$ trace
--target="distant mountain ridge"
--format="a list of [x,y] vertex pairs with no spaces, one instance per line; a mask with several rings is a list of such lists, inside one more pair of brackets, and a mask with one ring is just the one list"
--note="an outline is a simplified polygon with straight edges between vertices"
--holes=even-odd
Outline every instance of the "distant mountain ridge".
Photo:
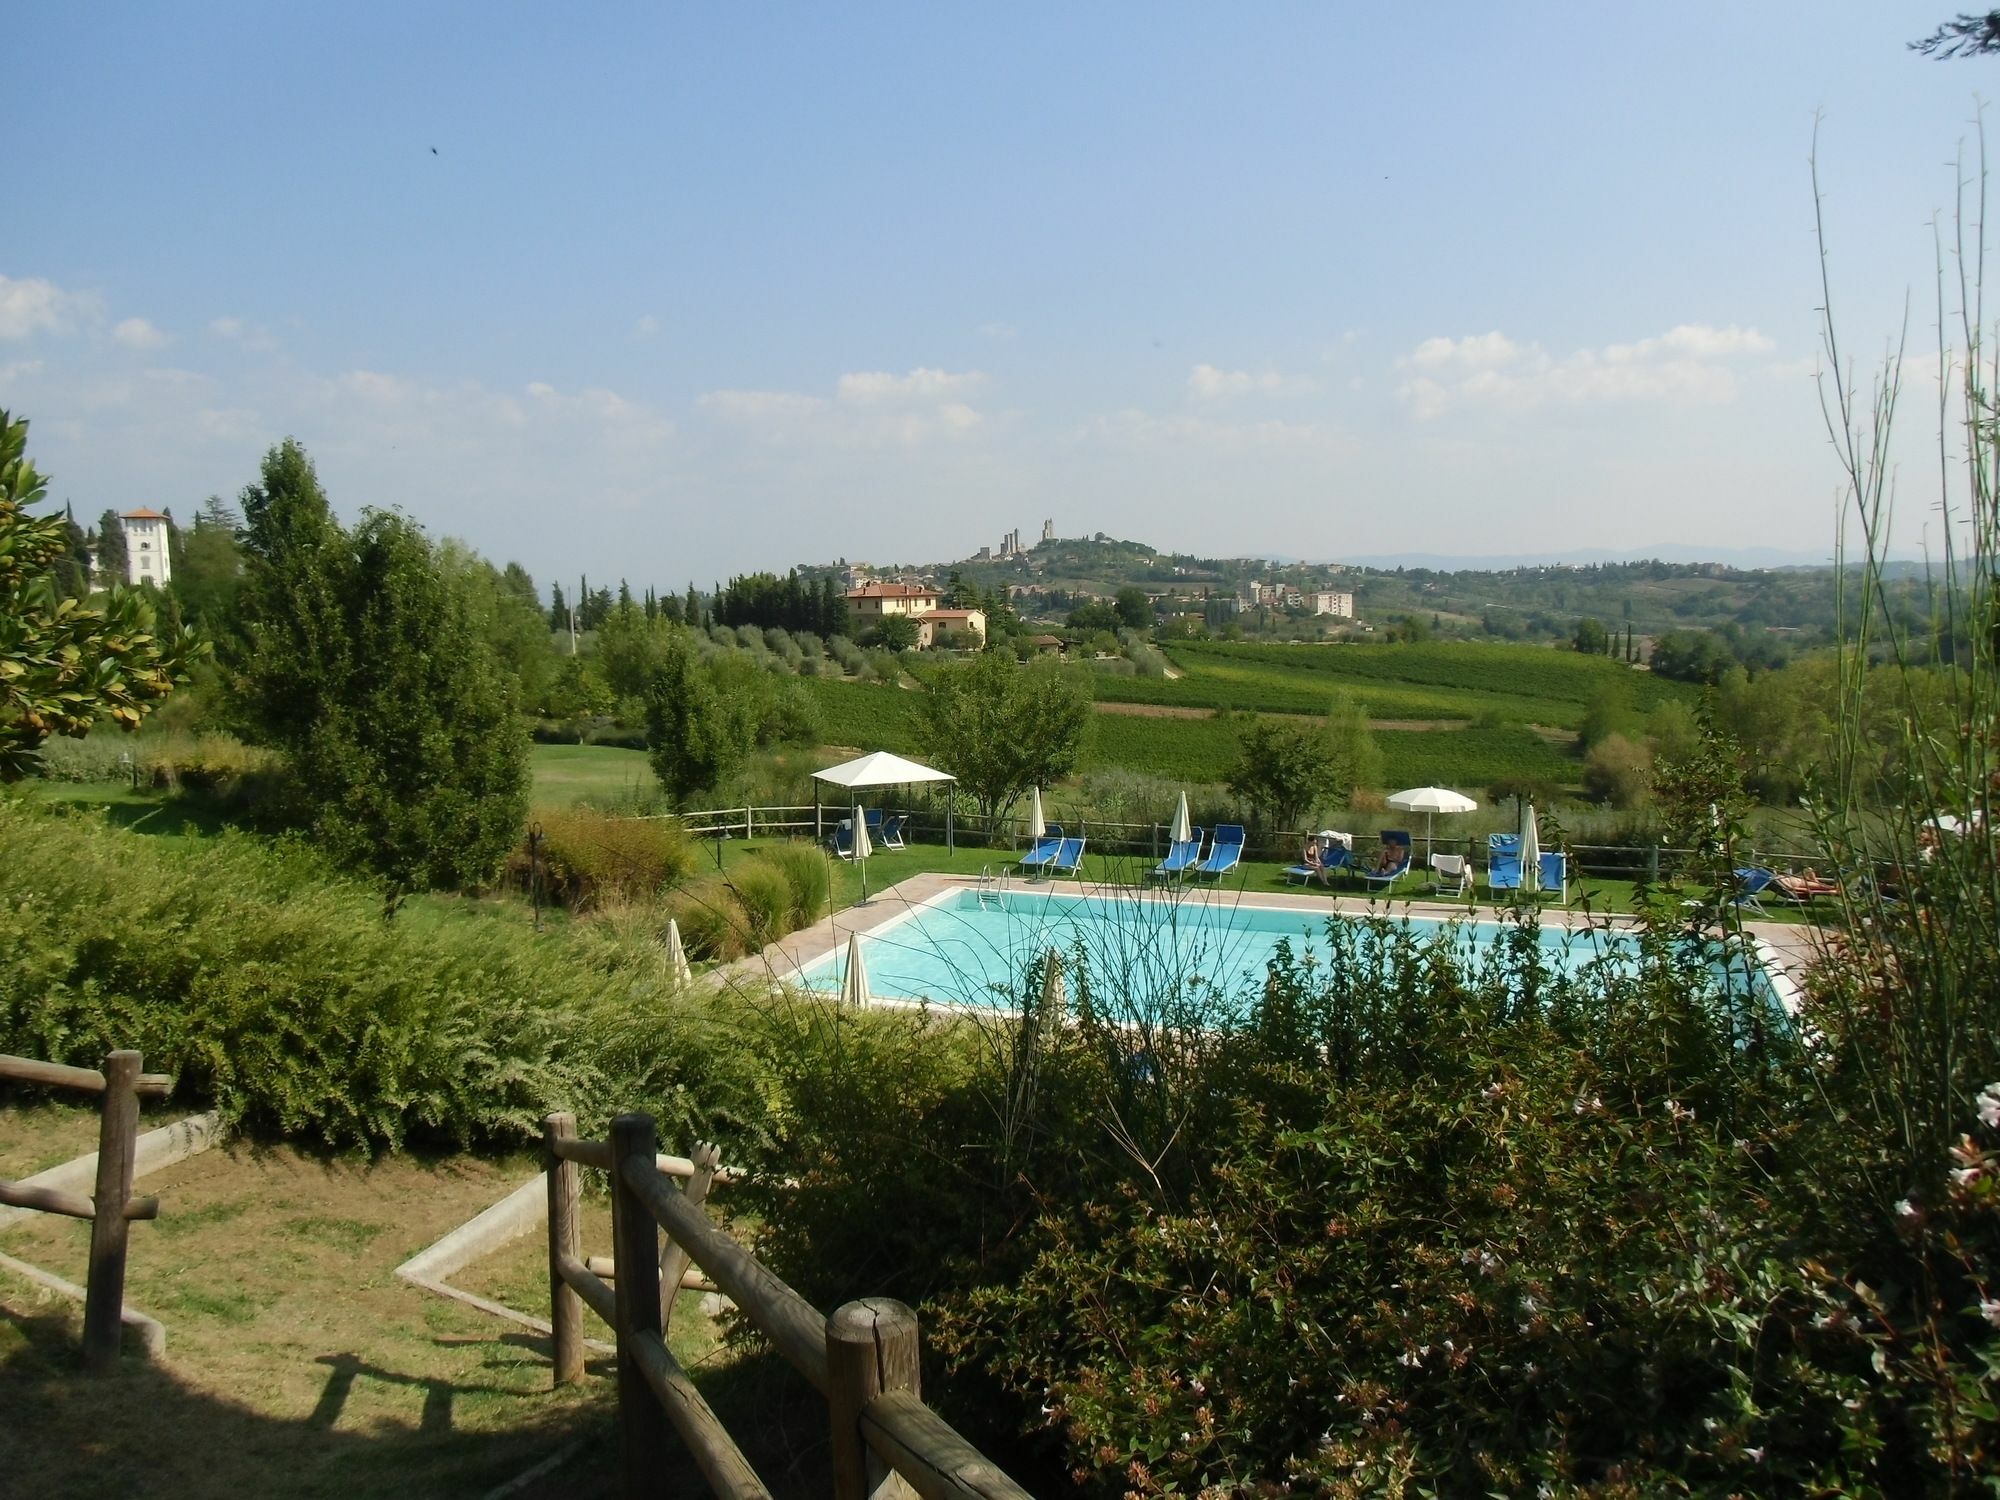
[[1677,564],[1712,563],[1743,570],[1833,567],[1831,549],[1816,551],[1762,547],[1707,547],[1676,542],[1646,547],[1557,549],[1514,554],[1458,555],[1422,552],[1393,553],[1325,559],[1299,559],[1305,562],[1340,562],[1372,568],[1424,568],[1444,572],[1499,571],[1522,567],[1658,561]]

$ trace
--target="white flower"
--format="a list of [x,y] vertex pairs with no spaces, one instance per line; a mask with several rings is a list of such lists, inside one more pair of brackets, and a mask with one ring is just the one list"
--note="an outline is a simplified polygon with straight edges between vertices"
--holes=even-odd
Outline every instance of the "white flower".
[[1912,1222],[1919,1218],[1919,1210],[1910,1198],[1906,1197],[1899,1200],[1895,1207],[1895,1214],[1899,1221]]
[[1991,1325],[2000,1328],[2000,1299],[1987,1298],[1980,1303],[1980,1313]]
[[1953,1169],[1949,1175],[1954,1184],[1963,1187],[1968,1186],[1977,1181],[1983,1174],[1983,1168],[1975,1166],[1961,1169]]
[[1745,1455],[1754,1463],[1761,1464],[1765,1457],[1766,1451],[1762,1446],[1745,1449]]
[[1976,1105],[1979,1119],[1990,1128],[2000,1129],[2000,1083],[1990,1083],[1977,1095]]
[[1683,1124],[1693,1121],[1695,1117],[1695,1111],[1682,1105],[1676,1100],[1669,1100],[1666,1107],[1671,1119],[1677,1124]]

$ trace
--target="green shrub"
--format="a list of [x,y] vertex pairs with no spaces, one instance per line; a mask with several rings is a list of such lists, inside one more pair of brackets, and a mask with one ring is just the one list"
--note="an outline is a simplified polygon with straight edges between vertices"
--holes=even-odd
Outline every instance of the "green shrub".
[[826,855],[818,848],[802,841],[778,845],[763,856],[781,873],[788,887],[787,923],[790,930],[798,930],[812,925],[825,913],[830,895],[831,882]]
[[742,862],[731,874],[731,883],[738,900],[750,921],[749,943],[752,948],[760,948],[788,934],[792,929],[792,886],[785,872],[766,860]]
[[487,921],[444,925],[417,913],[385,922],[379,894],[330,873],[302,844],[271,844],[237,832],[182,844],[116,830],[95,817],[57,816],[0,804],[0,980],[0,1051],[93,1065],[112,1047],[141,1048],[151,1069],[175,1073],[179,1100],[214,1105],[247,1128],[339,1147],[393,1145],[410,1138],[460,1144],[531,1136],[550,1107],[601,1107],[605,1084],[576,1036],[581,1018],[604,999],[608,981],[517,928]]
[[685,878],[693,866],[694,852],[680,824],[672,819],[614,816],[583,806],[541,812],[536,819],[542,830],[544,871],[550,895],[578,909],[607,902],[644,899]]
[[730,885],[718,876],[691,883],[677,891],[667,900],[667,913],[677,921],[685,946],[693,959],[722,963],[740,959],[748,953],[753,921]]

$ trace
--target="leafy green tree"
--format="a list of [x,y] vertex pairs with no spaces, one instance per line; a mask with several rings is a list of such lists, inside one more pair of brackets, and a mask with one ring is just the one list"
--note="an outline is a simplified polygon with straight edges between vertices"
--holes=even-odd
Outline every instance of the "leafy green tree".
[[1228,781],[1230,789],[1264,815],[1273,830],[1295,829],[1301,817],[1314,807],[1332,798],[1338,788],[1329,762],[1325,735],[1304,727],[1280,724],[1258,717],[1242,733],[1238,763]]
[[207,649],[185,628],[167,643],[156,637],[153,605],[142,592],[116,585],[97,605],[85,605],[60,591],[53,570],[70,549],[72,525],[65,516],[31,517],[27,509],[45,499],[46,480],[25,457],[28,422],[0,409],[0,781],[15,781],[33,773],[39,747],[52,735],[82,737],[102,718],[131,731],[161,699],[187,678],[189,667]]
[[107,509],[100,518],[97,530],[96,569],[100,582],[105,585],[124,584],[128,576],[128,546],[121,519],[115,510]]
[[1091,600],[1072,610],[1066,618],[1066,628],[1074,632],[1115,632],[1121,622],[1118,611],[1113,605],[1100,600]]
[[1325,746],[1328,774],[1327,798],[1331,801],[1347,802],[1358,790],[1381,786],[1385,776],[1385,762],[1372,734],[1364,708],[1345,691],[1336,691],[1332,698],[1326,723]]
[[1150,630],[1154,623],[1154,612],[1152,602],[1145,590],[1134,585],[1119,588],[1115,596],[1113,608],[1122,626],[1134,630]]
[[1603,623],[1591,616],[1578,620],[1572,635],[1572,643],[1576,652],[1592,655],[1602,655],[1607,653],[1609,646],[1609,635]]
[[915,648],[919,638],[919,628],[913,619],[903,615],[885,615],[874,630],[875,644],[894,652],[902,652]]
[[1077,768],[1090,713],[1090,698],[1081,681],[1050,660],[1021,664],[1000,653],[986,652],[936,672],[921,706],[918,730],[927,755],[958,779],[958,788],[972,798],[990,831],[1033,786],[1050,784]]
[[1663,633],[1654,642],[1648,663],[1657,675],[1682,681],[1706,684],[1715,684],[1734,662],[1735,658],[1723,640],[1708,631],[1674,630]]
[[476,885],[491,878],[523,825],[528,784],[527,748],[512,683],[477,630],[465,580],[409,520],[391,512],[369,511],[350,535],[334,518],[305,451],[290,439],[267,453],[259,480],[244,491],[246,572],[242,598],[248,641],[237,663],[237,693],[246,726],[285,757],[299,819],[337,860],[382,878],[393,904],[412,890]]
[[645,695],[661,655],[662,643],[671,627],[657,621],[649,621],[641,610],[629,603],[613,609],[598,629],[595,643],[597,667],[614,698],[621,700]]
[[[721,692],[698,658],[688,631],[673,628],[666,633],[646,691],[646,717],[648,752],[653,769],[668,794],[680,803],[718,786],[738,767],[754,745],[761,704],[745,702],[745,695]],[[759,679],[769,675],[756,669]]]

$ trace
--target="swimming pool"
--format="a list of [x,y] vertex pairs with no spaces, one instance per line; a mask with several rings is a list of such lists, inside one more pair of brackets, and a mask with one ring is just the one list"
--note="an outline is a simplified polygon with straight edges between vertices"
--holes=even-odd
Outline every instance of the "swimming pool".
[[[1331,960],[1327,907],[1297,908],[1250,904],[1228,892],[1175,890],[1102,895],[1067,890],[988,892],[961,889],[945,892],[859,937],[870,995],[875,999],[1012,1010],[1052,949],[1066,958],[1080,950],[1095,972],[1122,980],[1127,988],[1155,991],[1195,979],[1217,993],[1254,993],[1283,942],[1297,959]],[[1549,923],[1538,932],[1538,958],[1548,974],[1570,975],[1598,961],[1635,957],[1635,938],[1597,926]],[[1454,951],[1474,960],[1515,930],[1509,923],[1397,918],[1393,928],[1420,943],[1450,932]],[[844,936],[835,950],[802,968],[801,983],[816,992],[839,992],[845,977],[847,944]],[[1746,971],[1762,997],[1779,1003],[1761,963]],[[1339,917],[1364,927],[1368,919]]]

